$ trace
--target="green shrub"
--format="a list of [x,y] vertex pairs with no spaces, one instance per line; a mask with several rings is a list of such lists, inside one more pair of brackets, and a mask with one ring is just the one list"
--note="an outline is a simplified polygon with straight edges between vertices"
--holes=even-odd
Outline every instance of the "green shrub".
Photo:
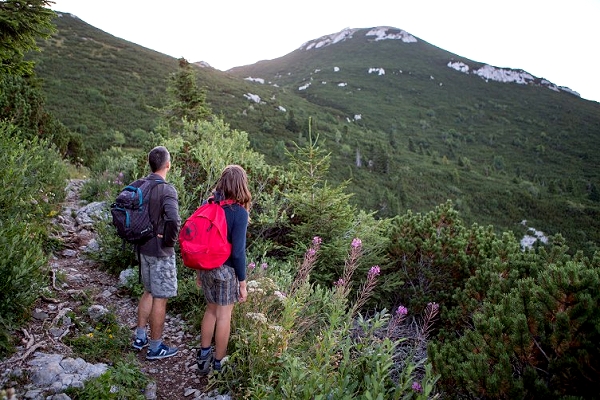
[[12,348],[11,337],[7,332],[20,326],[30,317],[30,309],[36,299],[44,283],[45,269],[47,257],[42,250],[42,242],[38,233],[32,232],[29,226],[21,221],[0,221],[0,335],[0,357],[6,356]]
[[133,245],[127,243],[117,236],[115,228],[112,224],[112,220],[109,213],[109,206],[107,202],[106,208],[107,218],[96,221],[94,225],[97,235],[97,239],[100,249],[96,252],[89,253],[89,257],[99,263],[101,268],[117,276],[121,271],[138,265]]
[[53,146],[42,140],[36,138],[26,139],[21,136],[21,130],[13,125],[0,122],[0,161],[3,168],[3,173],[0,179],[3,189],[0,193],[0,207],[3,211],[3,219],[13,219],[33,224],[35,226],[45,226],[49,218],[57,214],[57,205],[64,197],[64,190],[66,183],[66,166]]
[[435,369],[443,375],[440,381],[447,392],[458,396],[504,398],[562,398],[566,396],[588,398],[597,397],[597,390],[592,383],[600,379],[600,352],[597,344],[600,339],[600,296],[597,289],[600,284],[600,265],[597,258],[592,261],[579,257],[572,260],[558,260],[549,263],[542,257],[538,257],[537,263],[543,263],[544,267],[534,276],[521,278],[508,288],[502,288],[501,280],[488,280],[488,293],[503,292],[496,302],[484,299],[479,309],[473,313],[471,326],[463,335],[429,345]]
[[31,306],[38,296],[45,274],[45,267],[47,259],[44,249],[50,249],[55,246],[47,236],[51,217],[57,214],[58,203],[63,197],[66,174],[66,169],[59,156],[52,146],[36,138],[29,140],[21,137],[21,131],[15,126],[0,121],[0,163],[3,167],[3,172],[0,176],[0,208],[2,212],[0,220],[0,354],[6,355],[11,347],[9,330],[14,329],[27,321]]
[[127,154],[120,149],[116,148],[111,148],[96,157],[94,164],[90,167],[91,175],[82,189],[81,199],[91,202],[104,200],[111,201],[122,188],[139,177],[144,172],[140,172],[138,167],[139,159],[133,154]]

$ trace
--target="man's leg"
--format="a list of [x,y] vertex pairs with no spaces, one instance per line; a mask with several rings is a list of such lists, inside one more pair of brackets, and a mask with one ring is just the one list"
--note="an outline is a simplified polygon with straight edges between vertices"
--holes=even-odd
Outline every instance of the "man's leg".
[[138,309],[138,318],[137,327],[145,329],[150,317],[151,311],[153,307],[153,299],[150,293],[145,291],[142,295],[139,302]]
[[167,257],[156,257],[144,256],[148,261],[151,267],[149,280],[152,290],[152,304],[149,317],[150,327],[151,331],[149,343],[149,349],[146,358],[152,360],[174,356],[178,351],[177,347],[170,347],[163,343],[162,338],[165,323],[166,309],[168,298],[176,296],[177,292],[177,279],[175,261],[175,255]]
[[133,347],[138,350],[140,350],[148,345],[148,339],[146,329],[151,311],[152,305],[152,295],[148,292],[145,291],[141,297],[138,306],[137,314],[138,318],[137,323],[137,328],[135,334],[135,339],[133,343]]
[[164,327],[166,312],[167,298],[153,298],[151,305],[151,311],[149,316],[151,333],[151,340],[157,340],[161,339]]

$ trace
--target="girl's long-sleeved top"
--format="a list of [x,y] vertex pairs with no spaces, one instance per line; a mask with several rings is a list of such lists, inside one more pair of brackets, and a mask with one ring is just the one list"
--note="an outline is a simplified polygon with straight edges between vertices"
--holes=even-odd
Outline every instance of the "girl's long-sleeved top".
[[239,204],[232,204],[223,206],[225,212],[227,223],[227,239],[232,245],[231,255],[225,263],[233,268],[239,281],[246,281],[246,236],[249,216],[247,210]]

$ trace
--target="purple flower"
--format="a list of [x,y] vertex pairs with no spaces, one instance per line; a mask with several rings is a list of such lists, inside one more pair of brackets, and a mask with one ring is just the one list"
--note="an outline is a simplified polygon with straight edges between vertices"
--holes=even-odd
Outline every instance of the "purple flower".
[[334,286],[339,287],[344,285],[344,281],[343,278],[340,278],[338,281],[334,282]]
[[429,302],[431,303],[427,303],[429,304],[427,305],[431,307],[433,312],[437,312],[439,310],[439,306],[438,304],[434,302]]
[[361,239],[357,238],[353,238],[351,246],[354,248],[358,248],[361,247],[362,243]]
[[422,387],[419,382],[414,381],[412,385],[412,389],[416,392],[421,393],[422,391]]
[[120,172],[117,177],[117,179],[113,182],[118,185],[122,185],[123,179],[124,176],[122,172]]
[[248,266],[249,269],[254,269],[256,266],[257,265],[253,262],[251,262]]
[[262,263],[261,266],[262,269],[265,270],[268,268],[268,264],[266,263]]
[[316,254],[316,250],[313,248],[309,248],[307,252],[308,255],[311,256],[315,255]]
[[407,308],[401,305],[400,305],[396,311],[396,315],[401,316],[403,316],[407,315],[408,312]]
[[318,246],[321,244],[322,240],[320,237],[316,236],[315,236],[312,241],[313,245]]
[[368,273],[368,277],[371,278],[378,276],[380,273],[380,267],[377,265],[371,267]]

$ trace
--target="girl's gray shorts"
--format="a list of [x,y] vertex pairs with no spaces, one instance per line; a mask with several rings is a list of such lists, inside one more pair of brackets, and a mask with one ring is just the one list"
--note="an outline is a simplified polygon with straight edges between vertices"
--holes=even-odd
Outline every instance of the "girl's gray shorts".
[[239,301],[239,284],[233,268],[227,265],[222,265],[221,267],[210,270],[200,270],[200,277],[204,294],[208,303],[214,303],[220,305],[229,305]]

